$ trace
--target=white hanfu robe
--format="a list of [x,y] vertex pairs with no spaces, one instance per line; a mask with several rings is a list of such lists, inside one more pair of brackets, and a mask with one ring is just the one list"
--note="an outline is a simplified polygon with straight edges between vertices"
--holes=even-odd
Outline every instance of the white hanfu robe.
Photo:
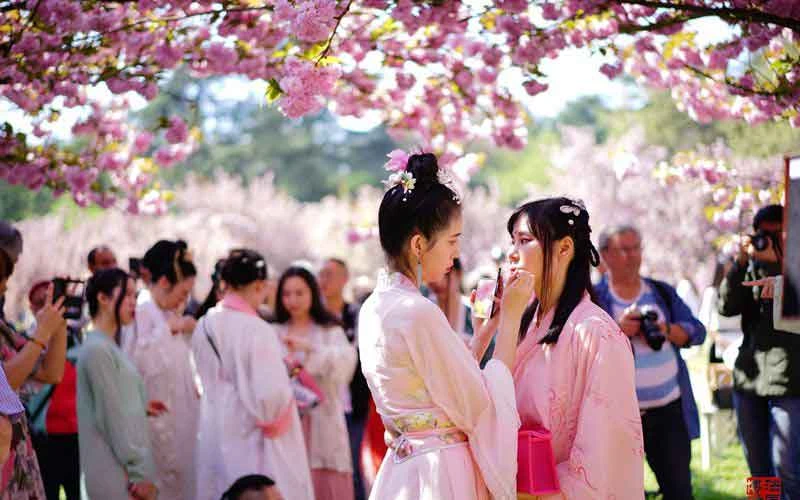
[[468,500],[493,498],[506,500],[516,498],[516,465],[517,435],[520,422],[516,409],[513,378],[507,366],[497,360],[490,360],[485,369],[481,369],[462,339],[450,326],[445,316],[437,306],[422,296],[410,280],[398,273],[391,275],[381,272],[374,292],[360,310],[359,346],[363,371],[384,425],[397,436],[383,461],[370,496],[374,500],[449,499]]
[[[302,430],[282,353],[282,347],[272,326],[263,320],[233,292],[228,292],[222,304],[214,308],[198,322],[192,341],[196,364],[203,386],[199,426],[199,438],[196,453],[197,465],[196,488],[198,500],[216,500],[239,477],[250,474],[263,474],[273,479],[285,499],[313,500],[313,490]],[[286,421],[285,429],[277,437],[265,437],[257,423]]]
[[183,334],[173,335],[167,321],[166,313],[160,309],[149,294],[144,294],[137,300],[135,330],[125,332],[123,346],[139,371],[144,381],[149,399],[163,402],[168,410],[159,416],[148,418],[153,456],[156,467],[156,481],[159,491],[159,497],[174,500],[194,500],[194,449],[197,437],[197,420],[199,409],[199,387],[195,378],[189,335]]

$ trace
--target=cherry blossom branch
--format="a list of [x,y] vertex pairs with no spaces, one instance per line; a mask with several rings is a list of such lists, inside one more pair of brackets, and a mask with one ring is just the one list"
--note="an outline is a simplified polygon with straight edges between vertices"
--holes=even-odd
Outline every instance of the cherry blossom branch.
[[731,7],[709,7],[701,5],[682,3],[674,3],[667,1],[645,0],[620,0],[619,3],[637,5],[654,8],[660,8],[699,13],[705,16],[713,16],[733,21],[742,21],[764,23],[785,27],[800,33],[800,21],[776,15],[756,9],[751,9]]
[[332,42],[342,20],[348,12],[352,4],[353,0],[348,0],[348,1],[340,15],[335,16],[335,24],[327,41],[324,49],[317,58],[316,63],[319,64],[328,54],[332,45]]

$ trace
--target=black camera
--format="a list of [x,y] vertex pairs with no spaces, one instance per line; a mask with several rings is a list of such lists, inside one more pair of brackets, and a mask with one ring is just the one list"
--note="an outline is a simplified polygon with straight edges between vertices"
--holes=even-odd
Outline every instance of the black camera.
[[656,309],[648,307],[642,307],[640,310],[641,331],[646,341],[650,348],[656,351],[660,350],[665,342],[666,338],[661,332],[658,324],[659,314]]
[[774,234],[763,230],[758,230],[755,234],[751,235],[750,238],[751,243],[756,251],[764,251],[769,247],[770,241],[772,241],[775,236]]
[[83,309],[85,286],[85,282],[81,280],[77,280],[69,278],[57,278],[52,279],[53,289],[53,302],[55,303],[59,298],[64,297],[63,307],[66,309],[63,315],[65,319],[70,319],[77,320],[82,317]]

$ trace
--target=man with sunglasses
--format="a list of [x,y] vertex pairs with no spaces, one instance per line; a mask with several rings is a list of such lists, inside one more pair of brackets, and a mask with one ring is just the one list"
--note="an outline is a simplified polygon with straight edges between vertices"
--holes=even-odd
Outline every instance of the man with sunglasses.
[[764,296],[760,286],[747,286],[752,282],[781,274],[783,207],[779,205],[770,205],[760,209],[755,215],[753,223],[754,234],[744,239],[740,253],[720,287],[719,313],[725,316],[741,315],[744,336],[734,368],[734,401],[740,437],[751,476],[777,476],[782,480],[783,498],[800,498],[800,336],[774,328],[773,300]]

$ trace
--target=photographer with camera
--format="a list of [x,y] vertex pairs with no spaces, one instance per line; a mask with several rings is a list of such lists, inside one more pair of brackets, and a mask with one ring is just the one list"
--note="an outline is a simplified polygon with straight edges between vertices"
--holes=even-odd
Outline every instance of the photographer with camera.
[[[0,361],[10,386],[24,400],[28,389],[24,384],[30,380],[52,384],[60,382],[63,376],[65,359],[67,330],[64,317],[63,298],[53,302],[53,288],[49,285],[43,309],[36,316],[37,328],[29,338],[22,336],[4,321],[0,320]],[[21,417],[16,423],[15,435],[19,437],[14,441],[9,459],[13,465],[3,467],[0,479],[0,491],[4,498],[45,498],[44,490],[39,466],[32,444],[28,421],[27,417]],[[13,272],[15,262],[5,250],[0,249],[0,296],[5,293],[7,281]]]
[[753,221],[754,234],[743,240],[739,255],[720,287],[719,313],[726,317],[741,314],[741,324],[744,337],[734,367],[734,388],[733,395],[740,437],[751,476],[778,476],[782,481],[784,498],[800,498],[800,336],[775,328],[773,312],[773,300],[764,294],[762,279],[781,274],[783,207],[779,205],[769,205],[758,210]]
[[690,441],[699,437],[699,416],[686,365],[679,352],[680,348],[702,344],[706,335],[705,328],[677,294],[675,288],[663,282],[640,276],[643,252],[641,233],[633,226],[625,225],[606,229],[601,235],[599,243],[601,256],[609,271],[595,288],[598,304],[619,323],[621,330],[631,339],[636,371],[636,390],[641,416],[646,459],[656,477],[664,500],[692,498],[690,463],[691,455]]

